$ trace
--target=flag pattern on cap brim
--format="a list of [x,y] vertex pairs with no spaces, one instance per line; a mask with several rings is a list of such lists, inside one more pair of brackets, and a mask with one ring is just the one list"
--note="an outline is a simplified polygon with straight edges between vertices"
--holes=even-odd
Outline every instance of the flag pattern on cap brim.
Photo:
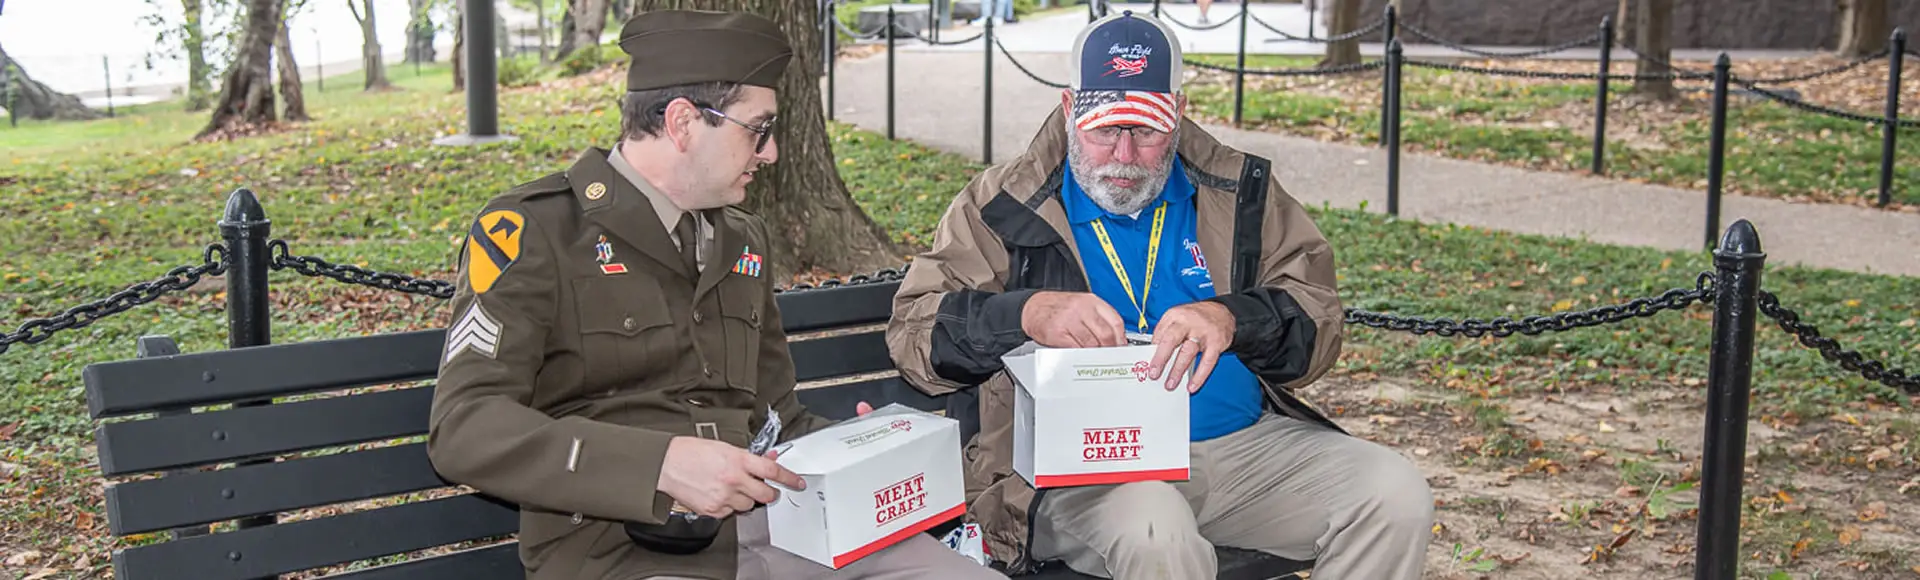
[[1076,93],[1074,109],[1078,114],[1075,125],[1082,131],[1108,126],[1121,125],[1140,125],[1164,132],[1171,132],[1175,126],[1175,114],[1176,102],[1172,94],[1144,91],[1111,91],[1095,90]]

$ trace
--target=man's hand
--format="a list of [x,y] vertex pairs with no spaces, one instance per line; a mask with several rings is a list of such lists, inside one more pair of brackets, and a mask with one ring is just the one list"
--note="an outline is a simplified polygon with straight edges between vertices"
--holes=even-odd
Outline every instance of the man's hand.
[[1175,388],[1178,380],[1191,368],[1194,374],[1186,387],[1190,394],[1198,391],[1210,374],[1221,353],[1230,346],[1235,328],[1235,321],[1231,312],[1220,303],[1201,301],[1182,305],[1169,310],[1162,316],[1155,327],[1152,340],[1157,346],[1149,371],[1150,378],[1160,379],[1171,357],[1172,367],[1165,380],[1165,386],[1169,391]]
[[656,488],[700,515],[719,518],[752,510],[756,503],[769,504],[777,499],[777,491],[762,480],[772,480],[793,489],[804,489],[804,479],[776,463],[773,458],[754,455],[745,450],[721,441],[685,436],[671,438]]
[[1118,313],[1102,299],[1090,293],[1076,292],[1044,291],[1034,293],[1026,302],[1021,313],[1021,326],[1023,331],[1038,344],[1050,348],[1120,346],[1125,344],[1124,324]]

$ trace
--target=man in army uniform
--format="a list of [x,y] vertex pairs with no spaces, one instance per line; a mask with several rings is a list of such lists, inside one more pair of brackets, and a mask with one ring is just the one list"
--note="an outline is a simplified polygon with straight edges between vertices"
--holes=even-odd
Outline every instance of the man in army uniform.
[[[770,238],[761,219],[738,208],[755,170],[776,160],[776,87],[794,53],[776,24],[759,16],[699,11],[654,11],[637,16],[624,26],[619,44],[631,56],[620,141],[614,149],[591,148],[567,169],[518,186],[484,204],[463,243],[453,314],[430,418],[428,453],[443,477],[520,505],[519,554],[531,580],[675,578],[1004,578],[921,533],[837,571],[769,546],[764,510],[752,509],[777,498],[768,481],[803,490],[804,481],[769,458],[746,451],[750,439],[777,413],[780,440],[791,440],[829,423],[800,406],[794,392],[795,376],[768,272],[760,266]],[[677,509],[721,520],[717,537],[704,549],[682,554],[652,549],[629,535],[626,524],[663,526]]]

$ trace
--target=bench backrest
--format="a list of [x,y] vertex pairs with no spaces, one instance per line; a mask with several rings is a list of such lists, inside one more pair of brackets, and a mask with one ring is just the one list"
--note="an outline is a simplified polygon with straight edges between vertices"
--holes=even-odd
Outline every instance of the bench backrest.
[[[437,476],[426,456],[424,437],[444,328],[353,338],[181,354],[163,337],[144,337],[139,358],[89,365],[83,371],[90,416],[103,422],[95,429],[100,468],[105,476],[139,476],[106,488],[106,510],[113,535],[147,534],[113,555],[116,577],[126,580],[153,578],[255,578],[341,565],[334,578],[482,579],[523,577],[511,537],[518,529],[514,505],[455,486]],[[800,399],[813,410],[832,419],[851,417],[856,401],[897,402],[934,412],[943,405],[892,376],[867,376],[894,370],[884,345],[884,329],[897,281],[785,292],[777,296],[801,384]],[[229,520],[250,518],[268,525],[236,528]]]

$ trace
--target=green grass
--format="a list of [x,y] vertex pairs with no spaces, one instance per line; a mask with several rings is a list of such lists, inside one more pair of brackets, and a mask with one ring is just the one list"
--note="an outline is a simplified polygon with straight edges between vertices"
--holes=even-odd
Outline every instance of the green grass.
[[[1455,158],[1506,163],[1539,169],[1586,172],[1592,165],[1593,82],[1537,81],[1472,75],[1409,67],[1404,72],[1402,143],[1410,150],[1432,152]],[[1808,197],[1827,200],[1858,200],[1877,198],[1882,139],[1880,128],[1791,109],[1756,97],[1730,96],[1725,191],[1772,197]],[[1705,189],[1710,121],[1703,93],[1693,93],[1680,122],[1654,118],[1639,122],[1621,103],[1631,83],[1612,82],[1605,170],[1611,178],[1642,180],[1684,188]],[[1298,90],[1255,90],[1258,81],[1250,76],[1241,107],[1246,125],[1295,132],[1317,132],[1321,137],[1376,145],[1380,138],[1380,71],[1336,77],[1338,86],[1367,87],[1368,98],[1350,99]],[[1893,202],[1920,205],[1920,162],[1920,131],[1903,130],[1897,147]],[[1234,99],[1231,75],[1222,81],[1190,84],[1195,113],[1216,120],[1231,120]],[[1249,55],[1247,68],[1309,68],[1316,58]],[[1195,60],[1233,67],[1235,55],[1194,55]],[[1585,123],[1581,129],[1545,126],[1544,121],[1565,118]],[[1630,125],[1637,125],[1643,137],[1624,138]]]
[[[31,124],[0,132],[7,158],[0,162],[0,328],[9,329],[197,261],[203,246],[219,239],[216,221],[229,191],[246,186],[262,197],[276,237],[287,239],[295,252],[380,270],[447,279],[460,227],[482,201],[514,184],[567,166],[584,146],[609,144],[617,133],[616,85],[510,90],[501,93],[501,129],[521,140],[478,148],[435,148],[431,139],[464,128],[464,95],[449,92],[445,69],[393,71],[401,92],[370,94],[336,77],[308,101],[316,121],[262,136],[226,143],[187,143],[203,118],[156,104],[140,115],[92,122]],[[1696,274],[1711,267],[1706,254],[1660,251],[1397,220],[1364,211],[1310,208],[1337,251],[1347,306],[1432,317],[1516,317],[1612,304],[1692,284]],[[1710,310],[1697,307],[1610,326],[1502,339],[1435,338],[1353,327],[1341,369],[1441,381],[1465,377],[1514,389],[1636,388],[1705,378]],[[91,495],[83,449],[92,444],[79,371],[87,364],[130,357],[139,335],[171,335],[188,353],[224,348],[223,300],[217,278],[206,289],[179,294],[0,355],[0,428],[18,420],[5,460],[34,469],[35,477],[0,483],[0,498],[33,497],[37,485]],[[980,166],[971,160],[830,123],[835,162],[860,205],[901,240],[926,245],[941,210]],[[1920,359],[1913,337],[1920,279],[1775,267],[1764,286],[1847,346],[1912,369]],[[274,339],[281,343],[445,324],[441,301],[354,287],[275,271]],[[1868,396],[1899,398],[1842,371],[1763,323],[1755,358],[1756,414],[1785,411],[1816,417]],[[9,500],[0,520],[59,534],[47,503]],[[98,511],[97,496],[57,508]],[[1490,432],[1500,432],[1497,406],[1482,418]]]

